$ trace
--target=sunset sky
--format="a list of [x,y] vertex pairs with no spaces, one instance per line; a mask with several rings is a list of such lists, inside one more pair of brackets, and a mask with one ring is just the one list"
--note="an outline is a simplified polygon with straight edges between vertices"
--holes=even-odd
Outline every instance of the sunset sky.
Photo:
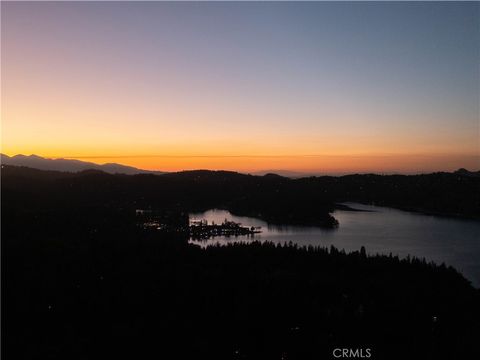
[[461,168],[480,169],[479,113],[480,93],[480,3],[166,3],[152,2],[6,3],[2,1],[1,48],[2,152],[8,154],[35,154],[47,157],[68,157],[100,163],[113,162],[166,171],[201,168],[252,171],[278,169],[321,173],[382,172],[416,173]]

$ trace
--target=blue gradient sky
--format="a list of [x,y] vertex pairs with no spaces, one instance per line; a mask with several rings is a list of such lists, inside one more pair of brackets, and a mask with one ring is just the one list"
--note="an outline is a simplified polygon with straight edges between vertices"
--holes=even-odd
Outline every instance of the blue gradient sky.
[[2,4],[2,151],[11,154],[22,152],[56,157],[69,156],[81,158],[93,157],[107,161],[120,157],[131,165],[169,170],[192,168],[225,168],[244,171],[273,168],[327,172],[380,171],[418,172],[469,167],[479,167],[480,27],[480,3],[129,3],[6,3]]

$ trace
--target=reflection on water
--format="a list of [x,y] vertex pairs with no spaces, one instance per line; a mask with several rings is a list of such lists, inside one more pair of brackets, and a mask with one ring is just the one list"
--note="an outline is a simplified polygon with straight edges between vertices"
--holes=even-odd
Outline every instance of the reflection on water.
[[251,237],[239,237],[234,240],[220,237],[204,241],[191,241],[202,246],[216,243],[225,244],[232,241],[239,241],[250,242],[255,240],[279,243],[292,242],[300,245],[333,246],[348,251],[358,250],[364,245],[369,253],[390,253],[404,257],[409,254],[421,258],[438,263],[444,263],[452,266],[463,273],[476,287],[480,286],[480,221],[446,218],[402,211],[394,209],[349,203],[348,205],[356,209],[373,210],[366,212],[362,212],[338,210],[334,214],[340,224],[338,229],[332,230],[315,227],[270,225],[259,219],[248,217],[235,216],[224,210],[211,210],[198,214],[190,214],[191,220],[205,219],[211,222],[221,223],[226,219],[247,226],[261,227],[262,232]]

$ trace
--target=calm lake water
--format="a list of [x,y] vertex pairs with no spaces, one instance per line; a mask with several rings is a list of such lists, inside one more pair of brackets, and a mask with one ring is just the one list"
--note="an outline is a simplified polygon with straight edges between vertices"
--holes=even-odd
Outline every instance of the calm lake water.
[[358,250],[364,245],[368,253],[394,254],[403,257],[409,255],[452,266],[465,275],[476,287],[480,287],[480,221],[439,217],[409,212],[388,208],[352,203],[345,203],[351,207],[370,211],[366,212],[359,212],[338,210],[333,214],[340,224],[339,228],[334,230],[327,230],[316,227],[290,226],[272,226],[261,220],[249,217],[233,216],[228,211],[215,209],[202,213],[190,214],[190,220],[206,219],[209,223],[213,221],[220,223],[226,219],[240,223],[245,226],[261,226],[262,233],[249,237],[241,236],[234,238],[219,237],[205,241],[190,241],[203,246],[216,243],[226,243],[236,241],[269,241],[277,243],[293,242],[299,245],[333,246],[348,251]]

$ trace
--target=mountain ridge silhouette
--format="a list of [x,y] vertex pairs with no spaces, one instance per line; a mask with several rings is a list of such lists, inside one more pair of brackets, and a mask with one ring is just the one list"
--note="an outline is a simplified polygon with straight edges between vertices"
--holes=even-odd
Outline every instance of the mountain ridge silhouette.
[[4,165],[23,166],[41,170],[59,171],[66,172],[79,172],[87,170],[98,170],[113,174],[125,174],[129,175],[140,174],[164,174],[167,172],[140,169],[135,167],[114,163],[97,164],[89,162],[73,159],[68,159],[60,158],[56,159],[46,158],[34,154],[28,155],[18,154],[11,157],[2,153],[1,156],[1,163]]

